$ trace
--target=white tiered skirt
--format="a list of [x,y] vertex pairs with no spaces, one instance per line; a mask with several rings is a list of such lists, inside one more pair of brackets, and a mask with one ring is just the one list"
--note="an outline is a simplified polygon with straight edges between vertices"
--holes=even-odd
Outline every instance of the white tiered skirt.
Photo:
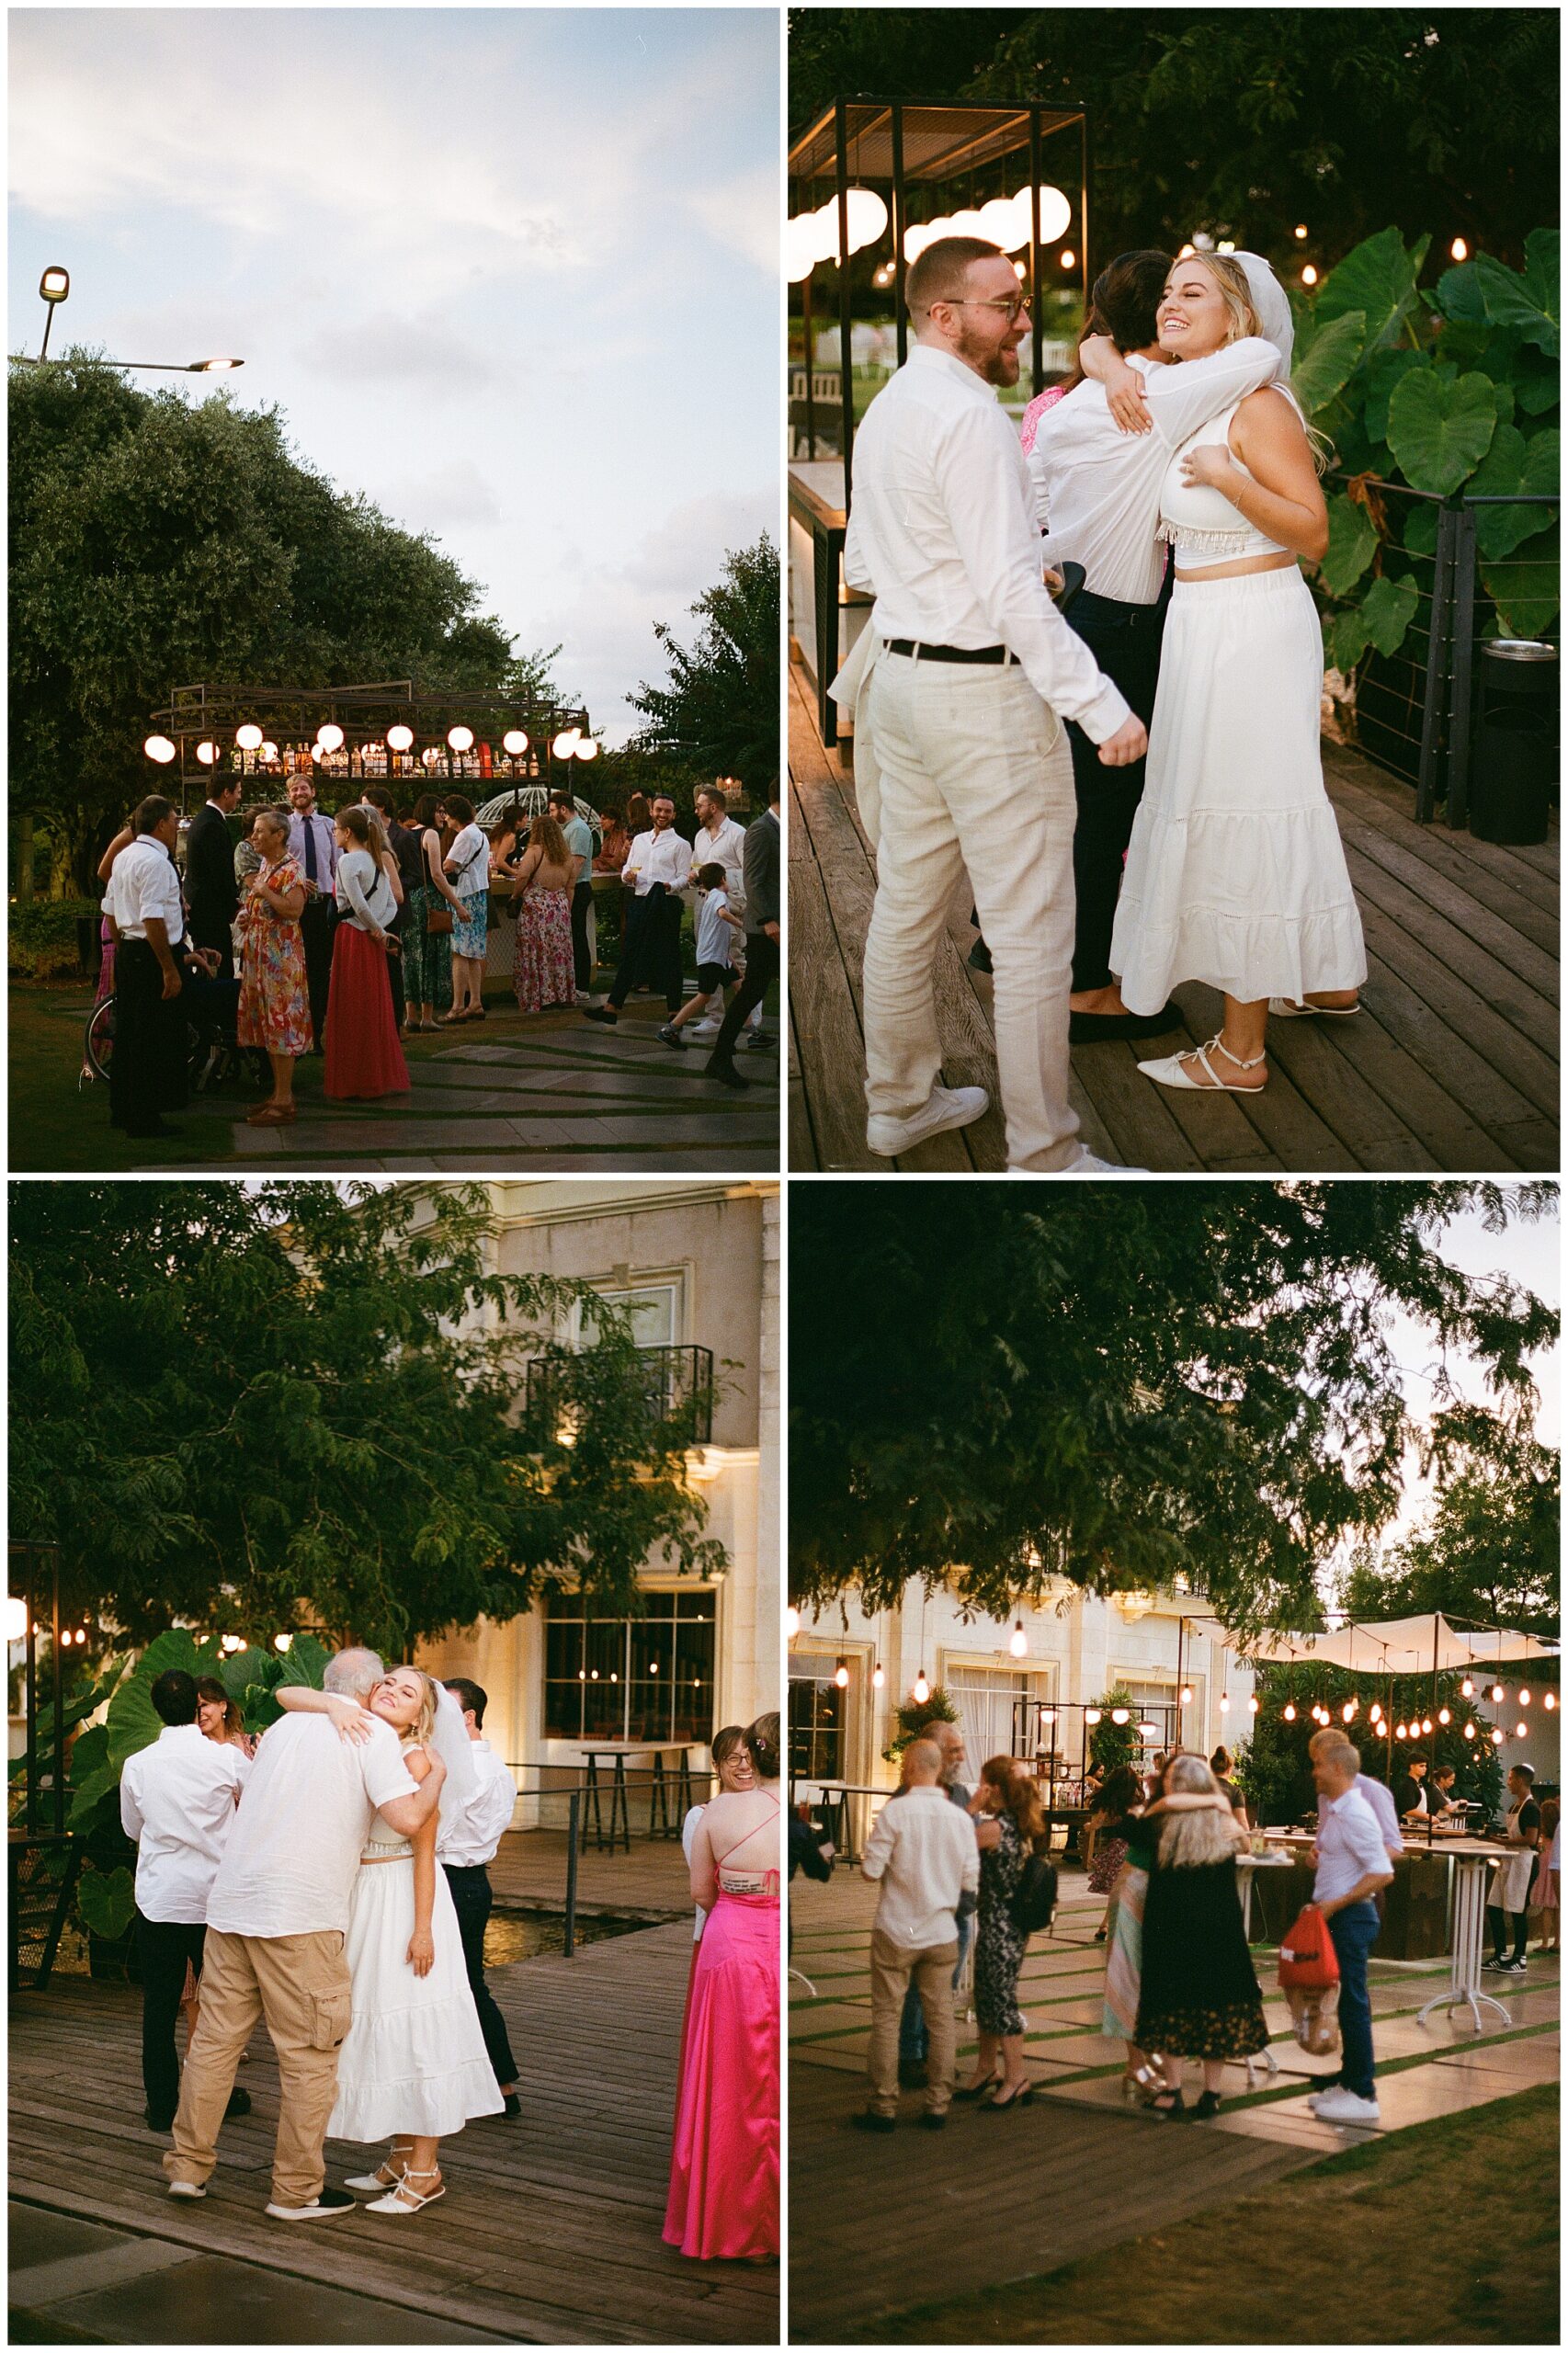
[[416,1977],[406,1957],[415,1925],[412,1857],[360,1867],[355,1881],[346,1947],[352,1987],[350,2029],[340,2052],[336,2099],[326,2131],[331,2138],[362,2143],[386,2141],[395,2133],[447,2138],[473,2117],[502,2112],[504,2101],[489,2062],[467,1977],[456,1913],[444,1872],[437,1867],[432,1924],[435,1961],[427,1976]]
[[1155,1014],[1181,981],[1201,981],[1242,1001],[1358,988],[1367,975],[1362,932],[1334,813],[1323,780],[1319,745],[1323,657],[1319,620],[1304,579],[1295,566],[1222,580],[1176,583],[1165,633],[1143,795],[1134,824],[1115,920],[1109,961],[1131,1011]]

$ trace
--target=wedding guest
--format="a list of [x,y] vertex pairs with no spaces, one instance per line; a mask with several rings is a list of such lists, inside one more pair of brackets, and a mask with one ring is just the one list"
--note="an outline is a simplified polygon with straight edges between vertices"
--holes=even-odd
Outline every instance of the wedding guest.
[[[1393,1799],[1387,1786],[1361,1769],[1359,1753],[1341,1727],[1330,1726],[1318,1731],[1308,1743],[1308,1758],[1314,1766],[1319,1756],[1332,1746],[1348,1745],[1358,1763],[1354,1786],[1372,1812],[1383,1841],[1385,1852],[1391,1863],[1404,1853],[1404,1843]],[[1327,1802],[1320,1795],[1318,1813],[1320,1826],[1327,1812]]]
[[[127,1758],[120,1778],[121,1826],[138,1847],[134,1886],[137,1949],[142,1986],[142,2074],[146,2097],[145,2122],[157,2133],[171,2130],[179,2098],[180,2076],[174,2029],[189,1973],[201,1978],[208,1898],[235,1819],[235,1809],[249,1770],[249,1760],[233,1745],[206,1740],[198,1722],[198,1687],[187,1671],[167,1670],[153,1681],[149,1697],[164,1728],[153,1743]],[[224,2113],[247,2113],[248,2097],[235,2093]]]
[[392,993],[394,1014],[401,1035],[408,1029],[405,986],[405,950],[403,934],[408,922],[410,899],[420,881],[419,839],[394,816],[392,796],[387,787],[372,783],[364,789],[363,802],[378,813],[397,872],[397,904],[391,928],[401,951],[390,958],[388,969]]
[[[1065,617],[1147,728],[1152,722],[1170,592],[1167,550],[1158,537],[1161,485],[1173,455],[1195,431],[1279,372],[1281,354],[1262,336],[1252,336],[1177,367],[1159,344],[1158,312],[1172,263],[1161,251],[1141,250],[1117,256],[1095,281],[1080,381],[1040,421],[1028,458],[1048,566],[1081,563],[1087,577]],[[1132,824],[1145,787],[1142,758],[1107,773],[1083,728],[1068,722],[1077,809],[1074,843],[1075,920],[1071,1002],[1073,1041],[1135,1036],[1180,1025],[1177,1007],[1133,1016],[1123,1005],[1108,963],[1114,915]],[[1119,360],[1117,395],[1092,372],[1108,359]]]
[[1141,1778],[1129,1768],[1117,1793],[1125,1798],[1125,1811],[1119,1819],[1107,1819],[1104,1835],[1120,1844],[1124,1862],[1112,1890],[1106,1925],[1108,1948],[1100,2033],[1123,2041],[1126,2054],[1123,2074],[1123,2097],[1144,2103],[1161,2089],[1164,2075],[1138,2042],[1138,2016],[1142,1980],[1143,1932],[1149,1879],[1153,1869],[1163,1810],[1151,1809]]
[[670,2186],[662,2236],[690,2258],[776,2260],[779,2246],[778,2172],[781,1994],[778,1929],[780,1894],[779,1717],[772,1711],[749,1725],[744,1737],[756,1787],[714,1797],[696,1832],[690,1872],[691,1896],[708,1914],[696,1961],[672,2143]]
[[198,1722],[205,1737],[221,1745],[233,1746],[247,1760],[254,1757],[257,1745],[256,1737],[244,1730],[243,1711],[216,1677],[202,1677],[197,1679]]
[[305,952],[312,1044],[307,1051],[323,1053],[330,985],[335,914],[334,894],[337,853],[332,820],[317,807],[314,775],[311,770],[298,770],[290,777],[288,789],[291,814],[288,820],[288,842],[305,897],[300,920]]
[[186,841],[186,893],[189,913],[189,935],[197,946],[213,950],[218,958],[217,976],[228,981],[233,977],[233,926],[240,901],[233,863],[233,842],[228,821],[239,805],[244,780],[235,775],[225,780],[215,779],[202,809],[192,818]]
[[920,1994],[927,2031],[926,2104],[922,2122],[934,2131],[944,2126],[953,2093],[957,2043],[950,1986],[959,1954],[956,1910],[964,1893],[978,1893],[981,1859],[969,1813],[951,1804],[939,1781],[943,1756],[935,1742],[922,1737],[907,1745],[903,1760],[903,1793],[883,1806],[867,1839],[861,1868],[865,1877],[881,1884],[870,1943],[871,2029],[868,2053],[869,2103],[855,2121],[860,2129],[885,2133],[894,2129],[899,2085],[898,2030],[903,2005],[912,1982]]
[[1026,461],[994,391],[1016,384],[1028,308],[1008,259],[983,239],[948,236],[926,245],[908,272],[905,293],[915,339],[907,362],[872,402],[856,438],[846,581],[876,597],[869,628],[835,692],[857,702],[857,766],[869,752],[879,796],[877,889],[863,964],[869,1144],[884,1158],[984,1115],[989,1100],[983,1088],[942,1089],[933,973],[952,892],[965,868],[994,968],[994,1032],[1011,1166],[1048,1170],[1100,1166],[1078,1142],[1068,1094],[1068,998],[1073,926],[1072,845],[1075,817],[1071,759],[1059,720],[1077,718],[1112,768],[1142,756],[1145,730],[1051,601],[1043,579]]
[[594,862],[594,835],[586,821],[579,814],[573,794],[557,787],[550,793],[549,813],[562,835],[566,847],[575,862],[571,889],[570,914],[575,994],[585,998],[591,984],[593,965],[588,944],[588,922],[595,900],[590,877]]
[[678,893],[685,888],[690,870],[690,846],[674,830],[676,811],[672,797],[661,793],[653,801],[650,826],[634,838],[620,877],[632,892],[621,957],[605,1005],[585,1008],[585,1018],[613,1027],[628,995],[644,977],[664,995],[669,1015],[678,1012],[682,998],[680,940],[682,903]]
[[[105,913],[100,915],[100,966],[94,1001],[95,1007],[114,993],[115,937],[108,915]],[[107,889],[118,854],[136,838],[133,824],[126,824],[113,837],[99,862],[97,870],[97,879]]]
[[[768,808],[746,830],[744,855],[745,883],[745,969],[741,986],[728,1005],[705,1074],[733,1088],[748,1085],[733,1066],[733,1050],[741,1030],[778,974],[780,959],[779,779],[774,775],[768,786]],[[759,1033],[751,1041],[752,1048],[762,1048],[770,1042]]]
[[[925,2015],[919,1988],[912,1979],[901,2014],[899,2035],[899,2082],[905,2088],[924,2087],[926,2082],[928,2049]],[[941,1758],[938,1780],[949,1802],[968,1813],[972,1810],[972,1789],[959,1778],[966,1757],[965,1743],[959,1724],[937,1720],[926,1726],[921,1737],[936,1745]],[[967,1891],[960,1897],[955,1915],[957,1950],[951,1983],[955,1991],[963,1973],[965,1959],[975,1925],[977,1895]]]
[[271,1093],[246,1116],[250,1125],[281,1125],[294,1120],[293,1077],[295,1060],[310,1051],[312,1037],[308,994],[308,961],[301,919],[308,902],[303,881],[289,846],[289,823],[281,810],[267,808],[256,812],[250,833],[260,861],[244,884],[237,926],[241,957],[241,984],[236,1032],[240,1045],[265,1052],[271,1074]]
[[1214,1751],[1210,1762],[1219,1788],[1227,1800],[1244,1828],[1251,1827],[1245,1798],[1239,1787],[1231,1777],[1233,1764],[1229,1752],[1222,1745]]
[[997,1756],[984,1764],[974,1802],[980,1875],[975,1975],[975,2012],[980,2032],[975,2075],[963,2096],[975,2098],[994,2086],[986,2111],[999,2112],[1021,2107],[1032,2097],[1033,2085],[1024,2067],[1023,2044],[1026,2023],[1017,2004],[1017,1987],[1028,1938],[1014,1920],[1011,1908],[1027,1861],[1046,1825],[1033,1780],[1018,1770],[1011,1756]]
[[[446,1772],[438,1757],[421,1784],[406,1771],[391,1725],[377,1723],[359,1745],[346,1744],[324,1716],[280,1718],[263,1741],[208,1899],[200,2018],[187,2058],[171,2151],[164,2160],[172,2197],[201,2198],[216,2164],[216,2133],[233,2087],[235,2066],[259,2011],[277,2052],[280,2079],[279,2119],[267,2214],[285,2221],[310,2221],[345,2212],[355,2203],[349,2192],[324,2187],[323,2143],[336,2089],[338,2049],[350,2023],[350,1978],[344,1950],[351,1897],[363,1847],[378,1813],[400,1834],[412,1837],[437,1809]],[[383,1677],[375,1654],[352,1649],[335,1655],[323,1676],[324,1689],[364,1699]]]
[[1330,1731],[1321,1743],[1312,1742],[1314,1782],[1324,1801],[1316,1838],[1313,1901],[1327,1920],[1341,1975],[1337,2011],[1342,2048],[1339,2069],[1308,2101],[1314,2113],[1332,2121],[1376,2124],[1381,2113],[1376,2095],[1372,2018],[1368,1984],[1368,1960],[1381,1927],[1376,1896],[1393,1881],[1382,1824],[1363,1793],[1358,1779],[1359,1756],[1352,1740]]
[[178,1132],[166,1125],[164,1113],[183,1108],[187,1098],[187,1029],[180,954],[185,937],[185,916],[174,852],[180,820],[172,801],[155,793],[142,801],[133,816],[134,839],[116,856],[102,906],[115,940],[115,1048],[109,1069],[110,1124],[137,1139],[158,1139]]
[[442,804],[437,795],[426,792],[415,801],[410,828],[418,847],[414,863],[417,879],[407,893],[403,938],[406,1005],[410,1029],[434,1032],[438,1016],[452,1006],[452,925],[460,904],[446,879],[441,863],[443,842],[439,823]]
[[341,809],[335,821],[337,918],[326,1030],[325,1097],[334,1099],[373,1099],[410,1090],[411,1082],[399,1039],[387,969],[390,956],[396,952],[390,928],[396,910],[392,885],[373,845],[372,818],[359,807]]
[[1109,1772],[1095,1792],[1085,1831],[1093,1834],[1093,1852],[1086,1877],[1091,1892],[1107,1896],[1107,1907],[1094,1940],[1104,1943],[1108,1936],[1112,1897],[1128,1854],[1129,1818],[1143,1800],[1142,1785],[1131,1766],[1120,1765]]
[[1148,2104],[1152,2112],[1168,2118],[1183,2113],[1182,2059],[1196,2058],[1202,2063],[1204,2088],[1193,2113],[1204,2120],[1219,2112],[1223,2062],[1255,2055],[1268,2045],[1262,1997],[1250,1956],[1237,1893],[1235,1859],[1245,1837],[1207,1764],[1199,1756],[1178,1754],[1168,1764],[1164,1783],[1167,1795],[1196,1795],[1209,1802],[1172,1815],[1160,1828],[1145,1904],[1141,1984],[1135,2040],[1138,2050],[1161,2052],[1163,2086]]
[[[717,1792],[736,1792],[756,1787],[756,1777],[745,1744],[745,1727],[727,1725],[715,1733],[710,1745]],[[694,1904],[693,1947],[683,2014],[677,2084],[685,2075],[697,1953],[708,1915],[703,1905]],[[707,1802],[689,1807],[681,1824],[682,1849],[690,1873],[698,1829],[707,1812]]]
[[[1483,1965],[1485,1970],[1516,1976],[1526,1973],[1528,1895],[1534,1874],[1541,1824],[1540,1808],[1533,1797],[1534,1768],[1521,1763],[1509,1769],[1506,1787],[1512,1802],[1508,1809],[1504,1836],[1508,1846],[1516,1850],[1495,1867],[1488,1894],[1486,1917],[1493,1939],[1493,1958]],[[1509,1927],[1514,1936],[1511,1956],[1504,1951]]]
[[1538,1862],[1530,1891],[1528,1910],[1540,1917],[1540,1940],[1537,1950],[1556,1953],[1560,1949],[1561,1801],[1555,1798],[1541,1801]]
[[699,892],[696,937],[697,984],[695,993],[657,1033],[663,1043],[684,1050],[687,1040],[679,1034],[685,1026],[698,1022],[717,997],[722,1007],[727,992],[737,984],[733,961],[733,936],[742,930],[741,918],[733,912],[728,895],[724,868],[715,860],[695,870],[692,878]]
[[485,1018],[482,992],[487,948],[489,846],[483,830],[475,824],[473,807],[464,795],[448,792],[444,798],[445,815],[460,828],[447,848],[443,861],[446,877],[451,887],[453,912],[451,944],[453,1003],[450,1013],[441,1017],[445,1027]]
[[601,812],[603,827],[599,847],[593,860],[594,872],[619,875],[631,849],[632,835],[627,831],[620,810],[610,808]]
[[516,915],[514,988],[520,1010],[528,1015],[550,1007],[573,1006],[579,991],[574,961],[574,876],[580,863],[553,815],[541,814],[532,819],[524,850],[508,870],[513,878]]
[[494,1900],[488,1870],[503,1836],[511,1827],[518,1793],[511,1772],[483,1734],[488,1693],[470,1677],[448,1678],[444,1687],[459,1703],[472,1748],[478,1789],[460,1815],[449,1827],[443,1815],[436,1849],[453,1898],[469,1982],[489,2059],[503,2097],[505,2117],[514,2119],[520,2115],[516,2066],[505,2021],[484,1975],[484,1935]]
[[[1361,925],[1322,768],[1320,710],[1324,669],[1322,628],[1298,559],[1320,562],[1328,551],[1328,522],[1314,443],[1284,381],[1250,392],[1201,425],[1172,456],[1161,491],[1162,527],[1174,541],[1174,587],[1150,742],[1147,789],[1133,823],[1108,959],[1127,1008],[1142,1015],[1165,1006],[1174,983],[1200,980],[1224,995],[1223,1024],[1202,1048],[1139,1063],[1153,1083],[1187,1091],[1256,1092],[1267,1084],[1267,1018],[1353,1017],[1367,968]],[[1187,366],[1244,338],[1265,335],[1289,367],[1294,334],[1289,301],[1269,266],[1254,255],[1192,255],[1175,264],[1160,309],[1160,345]]]

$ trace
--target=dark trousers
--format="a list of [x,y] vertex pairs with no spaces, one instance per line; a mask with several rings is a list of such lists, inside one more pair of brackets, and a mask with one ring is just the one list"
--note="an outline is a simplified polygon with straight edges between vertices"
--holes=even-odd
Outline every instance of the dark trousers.
[[1519,1961],[1525,1958],[1528,1941],[1528,1914],[1524,1911],[1510,1914],[1500,1906],[1487,1905],[1486,1917],[1491,1933],[1495,1959],[1506,1958],[1505,1948],[1510,1920],[1514,1938],[1513,1958]]
[[182,1109],[187,1100],[186,1012],[183,991],[166,1001],[163,995],[163,971],[157,957],[146,940],[126,938],[119,944],[115,966],[115,1035],[109,1072],[110,1123],[132,1135],[152,1131],[164,1113]]
[[401,1031],[405,1018],[405,999],[402,947],[402,933],[406,912],[405,905],[400,905],[396,910],[389,933],[400,942],[397,950],[388,953],[387,960],[395,1023]]
[[143,1988],[142,2028],[142,2074],[148,2113],[164,2129],[173,2119],[178,2104],[180,2072],[176,2045],[176,2023],[183,1993],[187,1961],[200,1977],[206,1930],[201,1923],[153,1922],[136,1911],[137,1950]]
[[571,920],[575,983],[577,991],[585,993],[590,985],[593,966],[588,945],[588,917],[594,903],[594,894],[591,883],[585,880],[574,885],[571,909]]
[[764,932],[745,933],[746,968],[741,985],[731,999],[712,1050],[711,1062],[732,1060],[742,1027],[756,1006],[759,1005],[779,972],[779,943]]
[[216,979],[227,982],[234,977],[233,949],[233,916],[220,910],[216,912],[204,908],[199,901],[192,904],[189,911],[188,932],[192,944],[199,949],[215,950],[221,958]]
[[619,1010],[633,987],[645,981],[664,993],[668,1012],[679,1011],[683,997],[679,941],[682,901],[662,884],[654,883],[643,897],[633,897],[628,902],[625,938],[620,960],[608,995],[608,1004]]
[[[1126,853],[1145,779],[1145,761],[1115,769],[1100,763],[1096,745],[1071,721],[1066,724],[1073,761],[1077,807],[1074,858],[1076,911],[1072,989],[1080,993],[1108,985],[1112,978],[1108,961],[1113,921]],[[1169,587],[1168,574],[1166,587],[1155,606],[1131,606],[1081,591],[1063,615],[1147,728],[1153,716]]]
[[1342,2060],[1336,2081],[1360,2097],[1375,2098],[1372,2021],[1368,1982],[1368,1960],[1381,1926],[1375,1904],[1365,1900],[1333,1914],[1328,1923],[1340,1970],[1338,2017],[1342,2044]]
[[444,1867],[456,1911],[467,1972],[489,2060],[499,2086],[515,2085],[517,2072],[504,2020],[484,1977],[483,1938],[494,1899],[486,1867]]
[[301,919],[307,971],[307,983],[313,1039],[316,1051],[324,1051],[324,1032],[329,996],[335,915],[335,904],[330,896],[306,897]]

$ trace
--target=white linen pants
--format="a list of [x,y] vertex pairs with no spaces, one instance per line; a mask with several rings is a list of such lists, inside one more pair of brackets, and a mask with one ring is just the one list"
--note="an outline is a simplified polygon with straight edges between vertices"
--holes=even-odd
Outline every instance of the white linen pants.
[[888,654],[878,662],[867,699],[881,779],[877,890],[863,962],[868,1111],[905,1116],[922,1108],[937,1081],[940,1059],[932,977],[953,891],[966,869],[994,971],[994,1023],[1009,1167],[1048,1171],[1074,1166],[1080,1157],[1076,1117],[1068,1104],[1068,1028],[1074,909],[1072,854],[1076,809],[1071,756],[1064,729],[1018,667],[941,664]]

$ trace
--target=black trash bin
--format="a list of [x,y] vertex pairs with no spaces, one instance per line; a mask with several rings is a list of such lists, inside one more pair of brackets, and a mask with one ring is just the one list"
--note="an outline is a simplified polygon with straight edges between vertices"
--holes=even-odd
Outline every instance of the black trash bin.
[[1559,779],[1558,720],[1559,659],[1557,647],[1540,641],[1501,639],[1481,644],[1470,788],[1470,830],[1474,836],[1501,846],[1543,843],[1547,836],[1551,804]]

